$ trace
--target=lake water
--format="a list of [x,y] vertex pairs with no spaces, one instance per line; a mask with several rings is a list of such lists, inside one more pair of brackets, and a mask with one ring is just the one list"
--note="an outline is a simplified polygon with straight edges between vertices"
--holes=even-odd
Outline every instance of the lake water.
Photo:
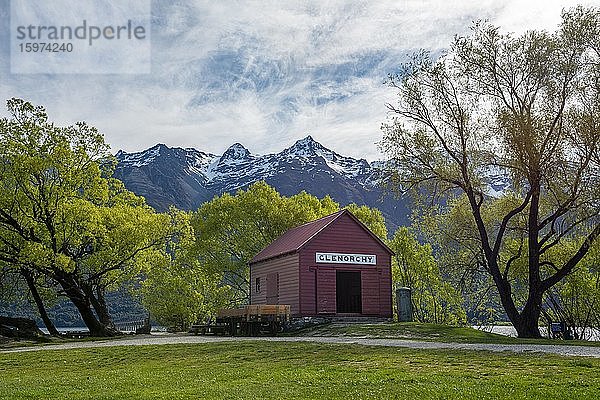
[[[57,330],[62,333],[79,332],[88,332],[88,328],[86,327],[57,327]],[[162,332],[166,331],[166,328],[161,326],[152,326],[152,332]],[[48,330],[44,327],[39,328],[43,333],[48,334]],[[127,333],[133,333],[133,331],[127,330],[123,330],[120,332]]]
[[[87,327],[57,327],[57,330],[62,333],[77,332],[86,332],[88,331]],[[47,334],[49,333],[47,329],[44,327],[40,327],[42,328],[38,328],[44,333]]]
[[[513,326],[507,325],[480,326],[474,325],[473,328],[481,330],[506,336],[514,337],[518,336],[516,330]],[[586,339],[592,341],[600,341],[600,330],[590,330],[589,327],[586,331]],[[540,330],[542,336],[547,336],[547,331],[546,327],[541,327]]]

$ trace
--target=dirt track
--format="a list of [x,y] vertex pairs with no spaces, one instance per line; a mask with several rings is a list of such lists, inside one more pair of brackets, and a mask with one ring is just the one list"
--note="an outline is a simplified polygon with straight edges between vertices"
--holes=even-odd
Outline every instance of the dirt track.
[[186,334],[154,334],[148,335],[89,342],[78,342],[15,348],[0,350],[0,353],[6,353],[71,349],[78,349],[117,346],[132,346],[178,344],[191,344],[221,342],[252,341],[305,342],[340,344],[354,344],[376,346],[403,347],[417,349],[449,349],[483,351],[525,353],[544,353],[568,356],[578,356],[600,358],[600,347],[576,346],[566,345],[506,344],[473,344],[453,343],[431,342],[395,339],[381,339],[358,337],[321,337],[317,336],[307,337],[252,337],[195,336]]

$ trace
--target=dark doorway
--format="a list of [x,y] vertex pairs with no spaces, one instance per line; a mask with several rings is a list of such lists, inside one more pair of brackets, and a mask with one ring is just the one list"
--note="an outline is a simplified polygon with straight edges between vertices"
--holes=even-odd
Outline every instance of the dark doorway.
[[359,272],[336,271],[336,293],[337,313],[362,313],[361,286],[361,273]]

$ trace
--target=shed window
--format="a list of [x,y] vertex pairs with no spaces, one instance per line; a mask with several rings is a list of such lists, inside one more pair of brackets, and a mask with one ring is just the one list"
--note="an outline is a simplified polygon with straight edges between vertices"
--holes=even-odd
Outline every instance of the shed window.
[[260,277],[257,277],[255,280],[255,289],[256,293],[260,293],[261,289],[261,281]]

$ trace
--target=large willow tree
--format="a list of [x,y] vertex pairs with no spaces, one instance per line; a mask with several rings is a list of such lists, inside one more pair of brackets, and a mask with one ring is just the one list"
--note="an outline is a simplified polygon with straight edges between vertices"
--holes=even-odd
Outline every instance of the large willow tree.
[[[111,171],[108,149],[103,137],[96,129],[83,123],[65,127],[59,127],[50,122],[44,109],[19,99],[8,100],[9,118],[0,119],[0,269],[17,272],[25,278],[33,276],[42,278],[57,295],[66,297],[73,303],[93,336],[106,336],[116,334],[105,299],[105,293],[135,276],[157,257],[166,257],[165,248],[171,234],[173,225],[168,215],[157,214],[138,197],[124,188],[121,182],[110,177]],[[40,279],[27,281],[32,293]],[[36,302],[43,317],[41,298]]]
[[[481,249],[485,269],[492,277],[507,315],[521,337],[540,337],[538,325],[544,294],[574,271],[600,232],[600,11],[596,8],[578,8],[563,12],[560,28],[556,32],[529,31],[519,36],[501,33],[499,29],[487,23],[476,23],[470,36],[456,38],[448,54],[434,62],[424,53],[415,56],[399,76],[390,77],[390,84],[398,93],[398,104],[388,105],[393,117],[384,127],[382,146],[394,167],[391,182],[397,188],[431,194],[465,195],[467,199]],[[486,210],[498,195],[490,189],[491,178],[507,177],[512,186],[503,193],[505,207],[490,220],[485,218]],[[511,269],[521,257],[526,257],[527,273],[525,302],[515,301]],[[564,261],[556,264],[545,254],[566,239],[577,240],[578,244]]]

